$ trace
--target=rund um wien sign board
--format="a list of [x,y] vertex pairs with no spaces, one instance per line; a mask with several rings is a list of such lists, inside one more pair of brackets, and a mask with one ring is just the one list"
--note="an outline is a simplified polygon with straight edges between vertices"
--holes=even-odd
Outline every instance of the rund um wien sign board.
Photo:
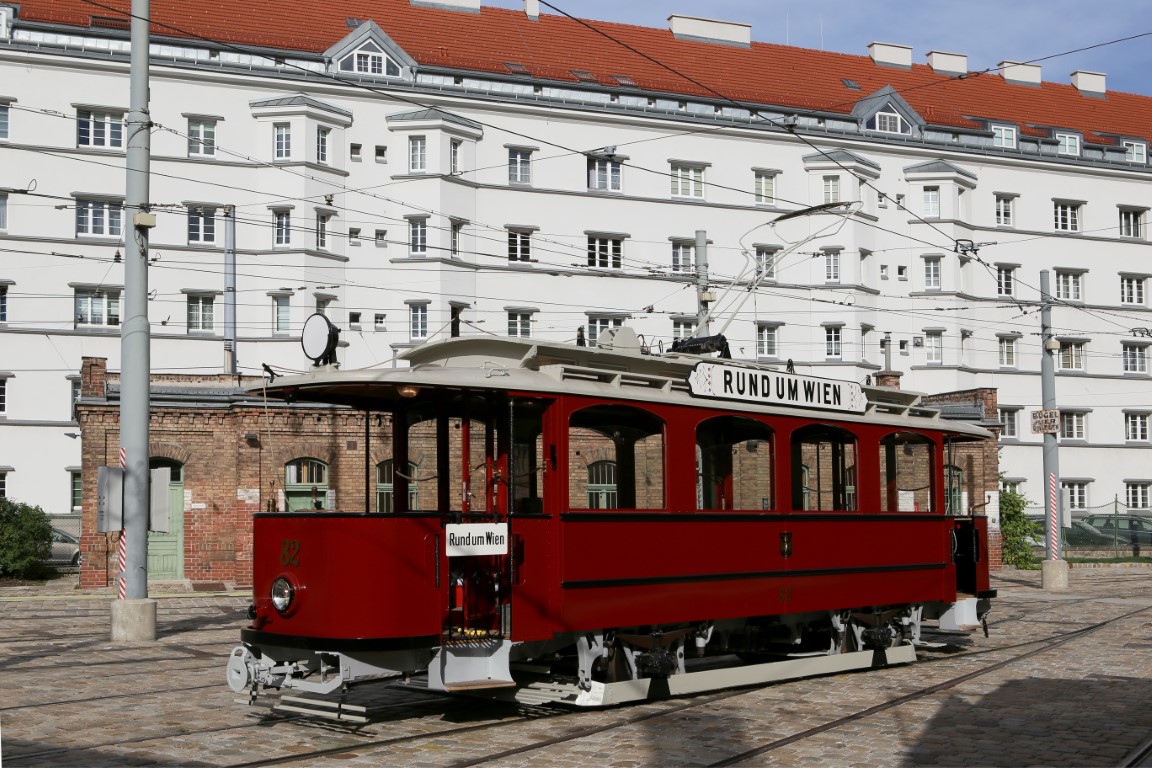
[[854,382],[806,376],[776,371],[757,370],[719,363],[699,362],[688,377],[689,390],[693,396],[768,405],[775,405],[859,413],[866,412],[867,399],[860,385]]

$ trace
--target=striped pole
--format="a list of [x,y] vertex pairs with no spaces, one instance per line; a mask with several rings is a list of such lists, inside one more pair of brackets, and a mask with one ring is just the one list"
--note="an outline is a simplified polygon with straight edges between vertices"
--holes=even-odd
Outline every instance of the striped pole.
[[[119,565],[118,588],[118,596],[121,600],[126,599],[126,579],[127,557],[126,531],[123,527],[123,519],[120,533],[119,546]],[[120,467],[123,472],[126,468],[126,451],[124,447],[121,447],[119,453],[120,463]]]
[[1056,473],[1049,473],[1049,529],[1052,533],[1051,544],[1049,555],[1049,559],[1054,560],[1058,559],[1057,555],[1060,532],[1058,525],[1058,498],[1056,484]]

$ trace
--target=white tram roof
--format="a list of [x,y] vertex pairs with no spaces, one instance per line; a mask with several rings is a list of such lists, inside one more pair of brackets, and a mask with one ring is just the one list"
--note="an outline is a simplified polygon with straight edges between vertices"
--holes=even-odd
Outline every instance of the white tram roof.
[[822,410],[818,408],[699,398],[691,393],[687,379],[698,363],[714,363],[743,371],[781,374],[781,367],[689,354],[644,352],[631,329],[625,328],[612,339],[602,338],[596,347],[508,337],[462,337],[427,343],[406,352],[403,356],[411,368],[340,370],[333,366],[317,367],[302,375],[281,376],[252,393],[293,401],[329,403],[381,410],[381,404],[401,399],[397,389],[402,385],[471,390],[514,390],[552,394],[573,394],[643,402],[719,408],[736,412],[794,416],[849,422],[889,424],[897,428],[936,429],[976,439],[991,437],[990,431],[964,421],[942,420],[938,409],[921,404],[922,393],[885,387],[861,387],[867,401],[862,413]]

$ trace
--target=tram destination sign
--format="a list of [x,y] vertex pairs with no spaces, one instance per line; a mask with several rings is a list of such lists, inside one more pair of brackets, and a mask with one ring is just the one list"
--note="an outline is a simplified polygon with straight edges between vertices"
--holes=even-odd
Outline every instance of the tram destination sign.
[[766,405],[775,405],[857,413],[866,412],[867,399],[860,385],[852,381],[828,379],[774,371],[757,370],[719,363],[699,362],[687,378],[690,392],[693,396]]
[[497,524],[446,524],[446,556],[451,557],[461,556],[504,555],[508,553],[508,527],[506,523]]

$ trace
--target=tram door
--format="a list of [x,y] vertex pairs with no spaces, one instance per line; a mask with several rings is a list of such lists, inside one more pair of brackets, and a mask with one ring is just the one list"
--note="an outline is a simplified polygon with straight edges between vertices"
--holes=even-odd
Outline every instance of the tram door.
[[956,568],[957,592],[970,595],[976,595],[990,588],[989,566],[987,560],[987,517],[956,517],[951,519],[953,525],[952,534],[952,544],[953,560]]

